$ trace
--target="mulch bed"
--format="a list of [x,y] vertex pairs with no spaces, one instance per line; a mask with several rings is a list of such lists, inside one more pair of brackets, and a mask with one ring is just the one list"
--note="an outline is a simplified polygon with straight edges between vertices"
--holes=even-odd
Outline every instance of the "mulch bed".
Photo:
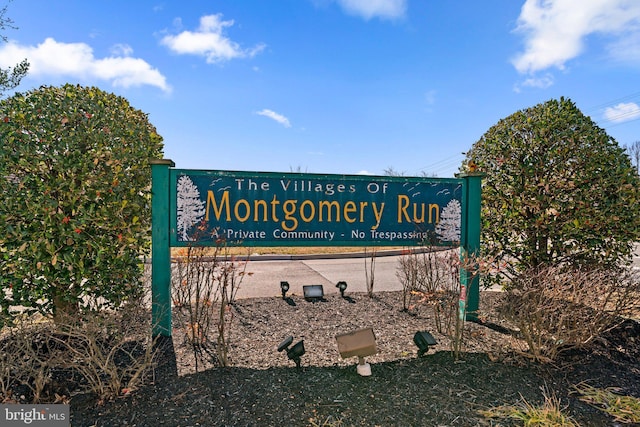
[[[437,426],[518,425],[510,420],[485,419],[478,411],[500,405],[525,401],[534,405],[541,404],[546,396],[557,398],[568,413],[582,426],[601,426],[616,425],[611,417],[578,399],[572,387],[583,382],[598,388],[617,387],[620,394],[640,397],[640,324],[630,319],[586,349],[568,351],[552,364],[533,363],[517,353],[525,347],[500,322],[492,310],[501,293],[486,291],[481,296],[482,324],[466,322],[463,352],[457,360],[452,354],[450,340],[438,330],[432,308],[419,306],[410,312],[402,311],[401,292],[376,293],[374,299],[362,294],[350,294],[351,301],[336,295],[328,295],[324,301],[312,303],[294,295],[288,303],[277,297],[238,300],[234,305],[231,330],[230,367],[205,366],[204,370],[195,373],[193,355],[184,343],[177,312],[174,332],[149,384],[124,397],[100,405],[92,395],[76,395],[71,400],[71,421],[74,426]],[[341,359],[337,349],[335,335],[371,326],[375,332],[378,353],[365,359],[371,365],[372,375],[364,378],[356,373],[357,358]],[[306,349],[299,368],[275,347],[287,336],[303,341]],[[412,339],[417,330],[430,331],[439,343],[425,355],[418,358]]]

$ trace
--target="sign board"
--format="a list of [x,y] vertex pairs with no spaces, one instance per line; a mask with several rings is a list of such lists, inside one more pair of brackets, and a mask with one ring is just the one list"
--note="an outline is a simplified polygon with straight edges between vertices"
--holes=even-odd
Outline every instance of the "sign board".
[[462,223],[464,180],[435,178],[308,174],[186,170],[172,169],[170,182],[171,246],[210,245],[220,244],[250,246],[366,246],[459,245]]
[[[214,171],[174,169],[175,163],[168,159],[153,159],[151,163],[152,189],[152,319],[154,336],[171,336],[171,247],[195,245],[294,246],[358,246],[384,246],[445,245],[460,246],[462,258],[478,255],[480,244],[481,173],[460,174],[455,178],[433,178]],[[479,278],[463,268],[460,273],[461,284],[466,287],[466,312],[468,317],[478,311],[479,295]]]

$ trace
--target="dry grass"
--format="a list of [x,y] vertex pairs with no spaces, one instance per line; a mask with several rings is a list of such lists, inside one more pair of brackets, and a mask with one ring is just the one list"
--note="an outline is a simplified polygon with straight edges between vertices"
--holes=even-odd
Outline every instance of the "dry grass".
[[621,423],[636,424],[640,423],[640,399],[632,396],[627,396],[614,393],[618,389],[612,388],[602,389],[593,387],[586,384],[580,384],[574,387],[581,396],[580,400],[590,404],[605,412]]
[[[224,249],[231,255],[244,255],[248,254],[267,255],[277,254],[290,255],[325,254],[350,253],[364,252],[367,249],[372,249],[361,246],[318,246],[316,247],[229,247]],[[172,256],[184,256],[187,250],[186,246],[185,248],[172,248]],[[385,247],[385,250],[403,249],[400,247]],[[208,249],[211,256],[217,249],[213,247]]]
[[572,418],[563,412],[559,399],[548,396],[545,392],[543,404],[536,406],[522,399],[520,403],[516,405],[503,405],[486,410],[480,410],[480,414],[488,418],[510,419],[519,421],[524,426],[557,427],[577,427],[578,425]]

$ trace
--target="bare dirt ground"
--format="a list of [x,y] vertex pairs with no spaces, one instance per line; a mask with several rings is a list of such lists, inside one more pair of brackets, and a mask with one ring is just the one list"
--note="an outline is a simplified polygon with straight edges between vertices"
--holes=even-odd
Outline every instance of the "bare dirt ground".
[[[563,409],[582,426],[617,426],[613,418],[580,400],[572,387],[584,383],[600,388],[616,387],[620,394],[640,397],[640,325],[635,321],[628,320],[589,348],[567,352],[553,364],[536,364],[517,354],[524,347],[496,317],[494,307],[501,293],[483,292],[481,298],[481,324],[466,322],[463,353],[456,360],[451,351],[451,343],[445,334],[439,332],[433,310],[423,305],[410,312],[402,311],[402,293],[385,291],[370,298],[364,294],[351,294],[349,300],[336,295],[327,296],[324,301],[311,303],[296,295],[288,302],[276,297],[238,300],[234,305],[231,331],[230,368],[211,367],[194,373],[194,360],[183,339],[183,331],[177,329],[149,384],[122,398],[99,405],[91,395],[78,395],[71,399],[71,421],[74,426],[435,426],[518,425],[511,420],[487,420],[477,411],[500,405],[522,402],[538,405],[547,397],[558,398]],[[365,359],[371,365],[372,375],[364,378],[356,373],[357,358],[342,360],[337,350],[335,335],[371,326],[375,334],[378,353]],[[275,347],[287,336],[293,336],[295,342],[302,339],[306,350],[299,368]],[[412,337],[417,330],[430,331],[439,343],[425,355],[419,358]]]

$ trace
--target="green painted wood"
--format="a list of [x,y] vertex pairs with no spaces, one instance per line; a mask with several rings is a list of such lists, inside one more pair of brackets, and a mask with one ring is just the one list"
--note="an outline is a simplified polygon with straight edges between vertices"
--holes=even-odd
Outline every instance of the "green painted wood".
[[171,336],[171,261],[169,237],[169,228],[170,206],[169,199],[170,191],[169,186],[170,168],[175,166],[173,161],[166,159],[150,160],[152,179],[152,322],[152,336]]
[[[170,159],[150,160],[152,172],[152,308],[153,336],[161,336],[170,337],[172,328],[171,309],[171,241],[170,236],[171,214],[171,171],[175,164]],[[480,254],[481,194],[482,173],[457,174],[463,181],[461,236],[461,258],[463,265],[460,274],[460,281],[463,288],[460,300],[460,317],[476,319],[479,306],[479,275],[474,273],[478,270],[475,261]]]
[[481,210],[481,188],[483,173],[468,173],[456,175],[460,178],[465,179],[465,190],[463,195],[462,224],[461,253],[462,266],[460,280],[465,292],[464,298],[465,302],[466,318],[469,320],[476,320],[479,307],[480,291],[480,279],[478,272],[477,260],[480,254]]

